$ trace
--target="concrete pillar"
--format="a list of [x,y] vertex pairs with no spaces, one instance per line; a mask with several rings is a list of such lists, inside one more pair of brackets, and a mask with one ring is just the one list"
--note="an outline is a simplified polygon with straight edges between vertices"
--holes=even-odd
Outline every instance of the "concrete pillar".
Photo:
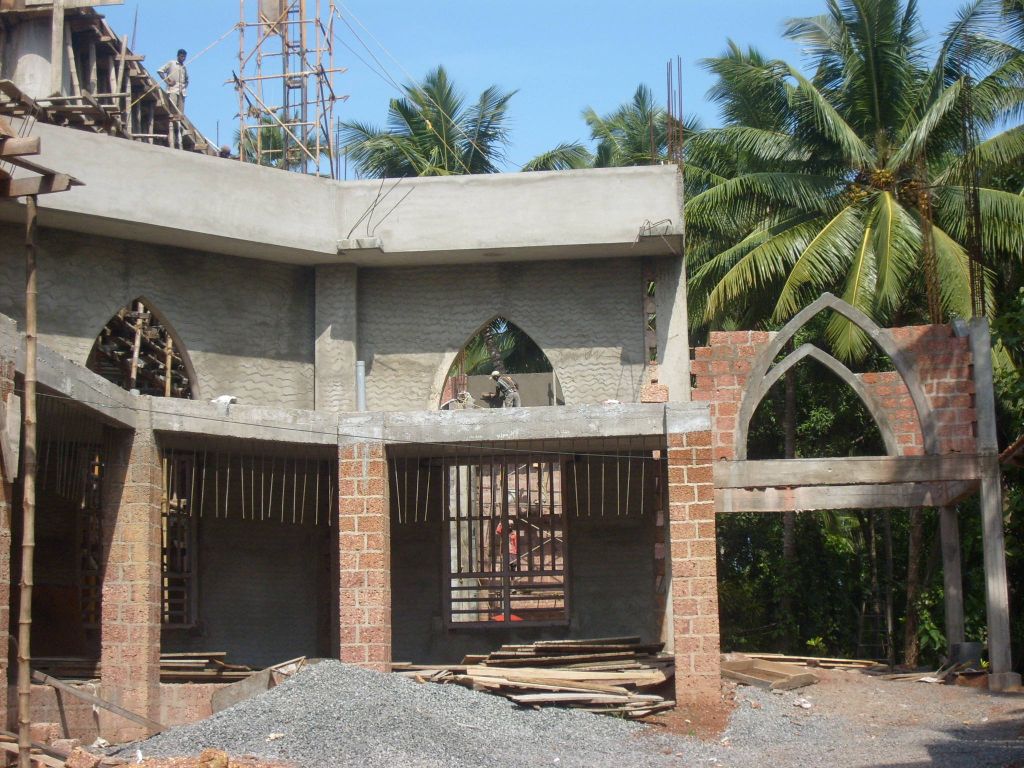
[[[690,401],[690,364],[687,308],[686,275],[683,257],[660,258],[657,266],[655,280],[656,313],[659,374],[659,383],[668,387],[669,402],[686,402]],[[681,248],[681,238],[674,238]]]
[[671,587],[674,640],[676,701],[682,706],[691,707],[712,706],[721,703],[719,617],[718,605],[714,497],[711,460],[711,431],[668,433],[668,504],[672,583]]
[[389,671],[392,645],[390,520],[388,502],[387,463],[382,442],[353,442],[339,446],[339,617],[340,657],[342,661],[381,671]]
[[939,509],[940,535],[943,567],[945,610],[945,625],[947,641],[950,647],[954,644],[963,643],[965,639],[964,618],[964,608],[962,584],[961,554],[957,511],[956,507],[944,506]]
[[[160,713],[159,686],[160,626],[162,598],[161,585],[161,475],[160,458],[147,413],[139,412],[136,433],[110,431],[107,443],[109,447],[103,482],[103,530],[105,553],[103,568],[101,619],[101,688],[104,698],[155,721]],[[144,727],[104,711],[100,715],[100,732],[109,740],[123,741],[146,736]]]
[[975,318],[970,321],[969,333],[975,391],[975,405],[977,420],[977,449],[981,457],[981,505],[988,633],[988,652],[990,664],[989,686],[991,690],[1001,690],[1020,685],[1021,675],[1012,672],[1009,605],[1002,509],[1001,485],[996,426],[990,332],[986,318]]
[[315,267],[315,316],[316,330],[315,353],[315,409],[335,412],[354,411],[356,406],[355,383],[355,366],[358,346],[357,325],[357,304],[358,270],[354,265],[322,265]]

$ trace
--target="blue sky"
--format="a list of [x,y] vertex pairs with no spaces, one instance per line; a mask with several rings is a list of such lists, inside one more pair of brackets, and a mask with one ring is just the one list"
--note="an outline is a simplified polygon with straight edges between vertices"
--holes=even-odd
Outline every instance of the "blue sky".
[[[440,0],[432,3],[401,0],[344,0],[338,7],[394,79],[403,83],[442,63],[469,99],[493,83],[518,92],[511,102],[512,143],[506,167],[511,170],[562,141],[589,139],[580,113],[587,105],[604,114],[629,99],[642,81],[664,100],[666,62],[679,54],[683,59],[685,110],[714,125],[718,114],[704,98],[711,81],[699,66],[700,59],[723,52],[727,37],[795,63],[800,61],[800,49],[780,36],[786,18],[822,13],[824,0],[642,0],[634,5],[606,0],[521,0],[517,3],[470,0]],[[145,64],[152,72],[183,46],[190,52],[190,89],[186,110],[206,135],[223,143],[230,143],[237,125],[237,96],[227,81],[238,64],[238,0],[125,0],[124,5],[101,8],[117,33],[131,35],[137,11],[135,51],[146,56]],[[336,77],[336,89],[350,98],[336,106],[335,116],[383,125],[389,100],[397,91],[343,47],[348,44],[365,60],[371,60],[360,40],[339,21],[336,63],[349,69]],[[957,0],[921,0],[924,30],[933,37],[942,33],[962,3]],[[257,0],[246,0],[254,10]]]

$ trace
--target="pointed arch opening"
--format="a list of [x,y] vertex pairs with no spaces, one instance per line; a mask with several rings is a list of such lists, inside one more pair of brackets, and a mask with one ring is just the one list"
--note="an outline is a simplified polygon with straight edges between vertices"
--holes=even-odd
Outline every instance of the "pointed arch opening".
[[[839,374],[826,360],[835,360],[815,347],[806,344],[786,361],[784,370],[766,380],[767,389],[750,422],[747,440],[747,458],[753,460],[786,458],[787,431],[792,430],[794,458],[835,458],[853,456],[885,456],[895,447],[885,425],[877,422],[864,398],[869,397],[857,379]],[[821,354],[812,354],[811,348]]]
[[145,395],[191,399],[198,397],[198,388],[194,369],[186,349],[164,316],[145,297],[139,297],[117,311],[106,323],[97,336],[86,363],[88,369],[126,390],[136,390]]
[[458,352],[446,375],[439,405],[441,410],[479,408],[505,407],[506,403],[491,377],[493,370],[510,377],[518,388],[519,404],[525,406],[561,405],[565,402],[557,375],[549,359],[540,346],[519,326],[502,316],[495,316],[477,330]]

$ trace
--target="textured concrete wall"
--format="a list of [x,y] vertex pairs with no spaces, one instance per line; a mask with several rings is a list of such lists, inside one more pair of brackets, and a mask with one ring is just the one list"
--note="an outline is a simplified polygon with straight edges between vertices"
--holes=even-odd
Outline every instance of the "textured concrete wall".
[[370,410],[436,409],[449,367],[458,351],[482,326],[498,314],[511,321],[532,337],[550,359],[564,392],[566,404],[597,403],[609,398],[631,403],[639,400],[644,368],[641,259],[602,260],[393,269],[366,269],[359,272],[359,357],[367,362],[367,405]]
[[[43,229],[39,235],[39,318],[41,343],[83,366],[100,329],[122,307],[140,296],[150,301],[172,327],[195,365],[202,399],[233,393],[243,403],[313,408],[314,310],[312,269]],[[0,223],[0,314],[23,318],[23,255],[19,244],[20,228]]]
[[354,411],[356,406],[355,368],[358,336],[357,321],[358,269],[351,265],[322,265],[315,268],[315,338],[316,382],[315,407],[320,410],[337,411]]

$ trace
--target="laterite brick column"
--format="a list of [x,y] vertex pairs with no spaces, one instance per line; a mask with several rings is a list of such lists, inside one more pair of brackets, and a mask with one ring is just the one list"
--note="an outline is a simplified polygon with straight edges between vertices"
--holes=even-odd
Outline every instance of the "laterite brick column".
[[392,642],[390,538],[388,507],[387,463],[382,442],[358,442],[339,446],[339,612],[340,660],[382,672],[390,669]]
[[[141,412],[135,434],[111,431],[108,435],[108,451],[103,480],[103,526],[106,554],[103,569],[101,620],[101,687],[104,698],[155,721],[160,713],[159,675],[161,592],[161,475],[160,456],[145,413]],[[120,717],[101,712],[101,731],[107,739],[121,741],[145,735],[145,729]]]
[[716,555],[716,538],[712,468],[712,435],[710,430],[668,435],[668,497],[673,609],[676,699],[680,706],[714,705],[720,702],[720,649]]
[[[9,650],[9,628],[12,591],[11,586],[11,520],[13,512],[14,490],[11,478],[13,471],[3,465],[0,458],[0,681],[8,680]],[[13,394],[15,370],[13,361],[0,358],[0,402],[8,402],[7,398]],[[7,724],[7,706],[6,683],[4,682],[4,695],[0,695],[0,723]]]

